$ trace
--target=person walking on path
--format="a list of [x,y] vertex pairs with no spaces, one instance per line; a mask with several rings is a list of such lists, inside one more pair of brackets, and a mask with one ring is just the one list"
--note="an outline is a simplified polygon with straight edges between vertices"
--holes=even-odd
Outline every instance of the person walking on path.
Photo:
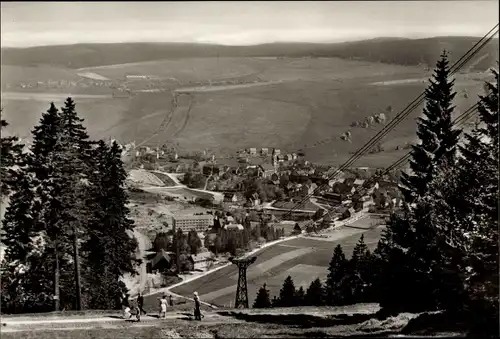
[[144,298],[140,292],[139,293],[137,299],[138,309],[139,307],[139,313],[142,314],[142,312],[145,316],[147,313],[143,308],[144,302]]
[[132,302],[130,318],[131,318],[133,314],[135,314],[137,322],[140,322],[141,313],[140,312],[140,308],[137,301],[133,302]]
[[200,306],[201,306],[200,299],[197,292],[194,292],[194,297],[195,307],[194,314],[195,320],[197,320],[201,321],[201,317],[202,318]]
[[165,293],[160,300],[160,315],[159,317],[161,318],[163,314],[163,318],[166,319],[167,315],[167,307],[168,303]]
[[124,308],[123,318],[126,319],[130,319],[131,315],[130,311],[131,311],[128,295],[124,294],[123,297],[122,303]]
[[173,303],[173,298],[171,294],[169,296],[169,304],[170,306],[174,306]]

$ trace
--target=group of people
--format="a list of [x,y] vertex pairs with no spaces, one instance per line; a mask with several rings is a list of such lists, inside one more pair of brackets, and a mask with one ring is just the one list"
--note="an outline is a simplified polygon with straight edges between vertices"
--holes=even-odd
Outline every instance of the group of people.
[[[139,321],[142,314],[146,315],[147,313],[143,308],[144,303],[144,299],[143,294],[139,293],[136,301],[131,304],[129,300],[128,296],[124,296],[123,300],[124,312],[123,318],[129,320],[135,314],[137,322]],[[167,300],[167,295],[163,294],[161,298],[159,298],[159,318],[166,319],[167,315],[167,310],[168,306],[173,306],[173,300],[172,295],[169,295]],[[201,313],[201,302],[197,292],[194,292],[193,298],[194,302],[194,316],[195,320],[201,320],[203,316]]]

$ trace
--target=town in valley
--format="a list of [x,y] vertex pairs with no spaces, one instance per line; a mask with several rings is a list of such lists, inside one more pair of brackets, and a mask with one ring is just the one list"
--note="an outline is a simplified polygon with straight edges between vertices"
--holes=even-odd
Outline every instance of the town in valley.
[[192,338],[417,336],[498,337],[498,34],[498,1],[368,2],[213,2],[2,3],[0,249],[2,338],[64,338]]

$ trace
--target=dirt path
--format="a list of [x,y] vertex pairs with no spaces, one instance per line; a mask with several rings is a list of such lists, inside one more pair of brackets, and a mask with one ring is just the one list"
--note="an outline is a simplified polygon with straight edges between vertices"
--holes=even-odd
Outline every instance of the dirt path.
[[[147,282],[147,273],[146,260],[142,260],[140,267],[140,284],[139,289],[140,291],[144,290],[145,287]],[[145,236],[138,231],[134,229],[134,234],[138,242],[139,251],[142,259],[147,249],[146,246],[146,242],[144,238]]]
[[192,108],[194,104],[194,98],[191,98],[189,106],[187,110],[185,119],[182,126],[172,135],[172,138],[174,138],[182,132],[186,127],[189,121],[190,117],[190,113]]
[[[94,317],[71,316],[54,318],[46,318],[38,317],[17,319],[15,318],[2,318],[2,332],[28,332],[50,330],[92,329],[97,328],[104,328],[140,327],[157,326],[166,322],[179,321],[185,320],[187,321],[191,320],[190,312],[177,312],[175,313],[168,313],[166,319],[159,319],[157,315],[145,315],[141,316],[141,321],[137,322],[134,316],[130,320],[126,320],[117,315]],[[223,324],[229,322],[239,322],[235,319],[204,311],[203,324]]]

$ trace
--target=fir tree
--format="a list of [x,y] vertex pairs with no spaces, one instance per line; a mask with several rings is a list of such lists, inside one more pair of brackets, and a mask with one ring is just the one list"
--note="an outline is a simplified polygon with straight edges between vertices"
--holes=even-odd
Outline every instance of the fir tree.
[[453,90],[454,80],[450,80],[450,70],[446,52],[442,52],[441,59],[437,62],[433,77],[428,87],[425,92],[425,107],[423,111],[424,117],[418,119],[417,130],[417,135],[422,143],[412,146],[412,157],[410,161],[410,166],[412,174],[403,173],[401,179],[403,185],[401,189],[407,203],[412,204],[419,197],[423,197],[427,191],[427,187],[432,178],[441,158],[452,159],[455,157],[457,143],[459,139],[460,131],[453,129],[452,122],[452,115],[454,108],[452,102],[456,94]]
[[[92,206],[95,206],[95,211],[92,217],[92,221],[89,225],[90,236],[85,248],[87,253],[89,272],[92,276],[104,279],[109,285],[105,286],[96,282],[90,283],[89,292],[90,304],[94,308],[109,307],[114,308],[120,305],[114,305],[118,296],[125,292],[125,286],[120,282],[120,278],[126,273],[136,274],[134,263],[139,263],[135,256],[138,242],[132,236],[133,222],[129,217],[129,210],[126,206],[128,202],[128,197],[124,187],[126,175],[121,158],[121,150],[115,142],[109,147],[101,140],[94,153],[94,157],[96,165],[95,174],[92,179]],[[99,291],[92,290],[94,285],[101,285]],[[100,291],[106,295],[96,293]],[[102,300],[109,300],[104,304]]]
[[202,243],[199,237],[198,236],[197,232],[193,230],[193,231],[188,232],[187,240],[190,251],[190,254],[195,255],[197,254],[199,250],[202,246]]
[[337,305],[342,304],[346,296],[346,284],[345,282],[348,277],[349,270],[348,269],[348,261],[345,256],[342,249],[341,245],[337,245],[334,250],[333,255],[328,268],[329,274],[328,274],[325,286],[325,296],[327,305]]
[[351,271],[349,275],[350,279],[350,283],[353,293],[354,301],[359,302],[366,302],[372,287],[372,267],[373,263],[372,256],[367,246],[364,242],[364,235],[361,236],[353,251],[353,254],[349,264]]
[[31,169],[35,174],[37,179],[40,181],[48,180],[55,169],[49,167],[49,165],[54,163],[48,159],[54,155],[56,145],[62,132],[61,120],[58,109],[55,107],[54,103],[51,103],[49,108],[42,116],[38,125],[34,127],[32,131],[33,143],[31,148],[32,156]]
[[38,221],[38,214],[40,211],[40,202],[36,197],[33,186],[31,176],[23,170],[14,177],[17,184],[16,190],[10,198],[10,203],[2,221],[3,230],[5,234],[2,241],[6,246],[5,259],[8,263],[18,262],[23,263],[31,249],[31,238],[37,234],[36,229],[36,225]]
[[[381,258],[386,258],[389,262],[382,264],[383,269],[380,275],[382,281],[378,282],[376,288],[385,290],[385,294],[380,297],[381,306],[395,310],[417,311],[434,310],[440,306],[440,292],[443,285],[441,280],[444,269],[445,254],[440,247],[440,239],[436,222],[437,202],[431,202],[435,190],[433,181],[442,176],[445,170],[456,165],[456,152],[460,131],[453,129],[451,118],[453,110],[452,101],[455,95],[453,91],[453,81],[449,80],[449,69],[446,54],[443,54],[437,65],[433,78],[425,93],[426,104],[424,110],[424,118],[419,118],[417,134],[422,143],[413,146],[412,159],[410,163],[412,174],[403,174],[401,178],[403,184],[400,188],[405,198],[406,205],[403,212],[393,216],[389,222],[383,242],[379,242],[376,261],[380,262]],[[401,268],[397,271],[393,268],[396,262]]]
[[153,243],[154,251],[158,252],[163,249],[163,250],[168,251],[172,249],[172,244],[167,233],[162,232],[157,234]]
[[308,306],[321,306],[325,305],[325,290],[319,278],[316,278],[310,285],[308,289],[307,290],[305,297],[305,305]]
[[491,326],[498,318],[498,215],[498,73],[493,71],[496,83],[487,83],[488,94],[480,97],[478,108],[480,120],[473,131],[465,136],[464,146],[460,147],[461,157],[457,166],[451,167],[433,182],[434,195],[427,202],[435,210],[434,217],[444,258],[441,264],[444,269],[436,271],[443,283],[439,287],[441,308],[455,313],[459,310],[464,310],[463,315],[474,328],[476,335],[486,336],[492,333],[498,336],[498,328]]
[[296,291],[294,283],[290,275],[285,280],[279,294],[279,301],[278,303],[279,307],[291,307],[296,306]]
[[[23,263],[28,269],[28,275],[39,281],[52,281],[52,284],[41,284],[42,290],[37,286],[36,291],[26,286],[22,289],[24,294],[31,295],[36,294],[50,296],[56,291],[59,295],[56,304],[66,307],[71,307],[75,293],[73,288],[74,280],[72,273],[70,257],[72,253],[71,228],[71,218],[78,219],[77,213],[71,212],[69,207],[72,203],[81,201],[82,196],[74,195],[76,179],[75,171],[68,171],[68,167],[73,161],[72,155],[59,120],[58,112],[52,104],[49,110],[42,115],[39,125],[34,128],[33,135],[32,155],[27,158],[27,166],[23,167],[22,176],[19,180],[26,183],[22,187],[24,192],[18,192],[18,196],[33,196],[32,201],[39,205],[31,210],[29,216],[33,221],[31,225],[32,238],[38,238],[38,245],[35,249],[36,254],[30,253]],[[26,229],[26,218],[19,213],[10,220],[11,224]],[[47,306],[40,305],[40,299],[30,299],[36,301],[32,307],[40,309]],[[44,299],[52,308],[54,303],[50,300]],[[22,281],[30,281],[25,276]],[[26,190],[30,186],[31,193]]]
[[[23,145],[17,142],[17,138],[13,137],[1,137],[0,142],[0,200],[6,197],[10,194],[12,187],[16,185],[15,178],[16,172],[13,168],[14,165],[21,164]],[[2,130],[9,125],[3,118],[0,122],[0,130]]]
[[269,291],[266,287],[265,283],[259,290],[257,294],[256,298],[252,307],[255,308],[270,308],[271,306]]
[[305,292],[302,286],[300,286],[299,289],[297,289],[295,297],[296,306],[304,306],[305,304]]
[[83,162],[87,160],[92,156],[91,151],[91,144],[86,129],[83,125],[84,120],[78,117],[76,110],[76,106],[74,102],[71,98],[67,98],[64,105],[61,109],[60,120],[61,126],[64,132],[64,139],[70,147],[78,151],[74,154],[78,155]]

